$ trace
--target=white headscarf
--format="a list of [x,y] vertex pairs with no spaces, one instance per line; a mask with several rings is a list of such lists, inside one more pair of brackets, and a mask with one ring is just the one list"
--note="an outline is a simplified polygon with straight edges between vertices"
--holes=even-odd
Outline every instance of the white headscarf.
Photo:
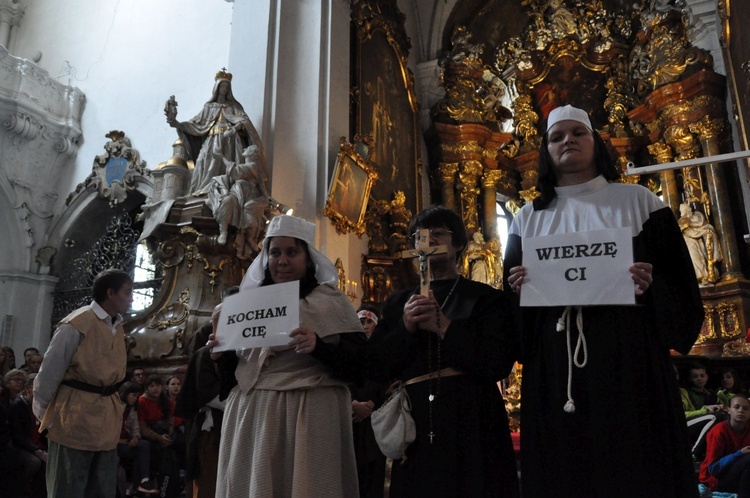
[[259,287],[265,278],[265,273],[268,263],[268,253],[269,239],[278,236],[292,237],[306,242],[310,256],[315,268],[315,276],[319,284],[329,283],[336,284],[338,280],[338,271],[332,262],[324,255],[314,248],[315,225],[303,219],[288,215],[281,215],[273,218],[268,225],[260,254],[255,259],[247,271],[239,289],[244,290]]
[[553,125],[561,121],[568,120],[572,120],[584,124],[591,132],[593,130],[589,116],[584,110],[568,105],[554,108],[549,114],[547,122],[547,132],[551,129]]

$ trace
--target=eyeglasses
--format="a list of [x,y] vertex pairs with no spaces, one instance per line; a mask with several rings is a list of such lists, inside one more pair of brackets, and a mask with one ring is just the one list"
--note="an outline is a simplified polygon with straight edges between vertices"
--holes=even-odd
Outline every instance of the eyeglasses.
[[[426,229],[429,231],[429,235],[435,238],[443,238],[453,234],[453,231],[443,228],[433,228],[431,229]],[[419,236],[419,231],[412,233],[411,235],[411,239],[414,243],[418,242]]]

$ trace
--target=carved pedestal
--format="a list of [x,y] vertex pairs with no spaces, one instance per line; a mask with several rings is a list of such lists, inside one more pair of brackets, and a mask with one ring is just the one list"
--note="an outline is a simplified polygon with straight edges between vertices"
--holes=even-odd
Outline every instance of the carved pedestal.
[[190,350],[191,340],[198,328],[209,321],[213,308],[221,301],[225,288],[240,284],[243,272],[249,262],[238,259],[231,245],[218,246],[218,226],[205,205],[203,198],[183,198],[176,201],[169,214],[167,221],[159,225],[148,242],[164,267],[164,277],[162,286],[152,306],[139,319],[127,323],[129,367],[141,366],[153,372],[166,374],[185,362]]
[[745,341],[746,333],[748,329],[748,316],[750,316],[750,284],[746,281],[719,282],[715,287],[700,288],[706,317],[699,337],[689,354],[710,357],[721,357],[750,356],[750,349]]

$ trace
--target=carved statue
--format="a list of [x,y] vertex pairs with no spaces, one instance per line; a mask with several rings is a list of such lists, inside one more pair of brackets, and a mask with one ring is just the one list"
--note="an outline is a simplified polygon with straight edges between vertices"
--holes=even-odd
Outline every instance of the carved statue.
[[695,272],[700,285],[704,286],[714,284],[719,278],[719,271],[715,265],[723,259],[721,248],[716,231],[712,225],[707,222],[702,212],[698,211],[692,211],[688,203],[684,203],[680,205],[681,216],[678,221],[691,256]]
[[177,121],[177,103],[173,96],[166,102],[164,110],[168,124],[176,129],[186,148],[190,159],[195,162],[189,193],[195,196],[205,195],[213,177],[224,174],[226,169],[225,165],[232,162],[239,164],[242,159],[241,153],[248,145],[256,145],[260,150],[257,162],[263,172],[263,179],[268,175],[264,151],[258,133],[241,105],[233,96],[231,86],[232,75],[222,70],[216,74],[212,96],[204,106],[201,112],[189,121],[181,122]]
[[462,271],[464,275],[472,280],[490,285],[496,284],[498,267],[499,246],[496,241],[492,240],[486,243],[481,232],[477,231],[473,235],[464,252],[462,260]]
[[464,26],[457,26],[454,31],[451,40],[452,48],[448,57],[452,62],[474,61],[479,59],[483,51],[483,44],[473,44],[469,42],[470,34]]
[[226,160],[226,174],[213,177],[209,183],[207,205],[211,208],[220,229],[218,243],[223,244],[227,242],[228,227],[233,226],[239,229],[234,245],[237,250],[237,256],[242,259],[247,259],[259,250],[258,243],[267,218],[265,212],[271,208],[271,202],[259,162],[262,152],[258,146],[252,144],[241,153],[245,161],[239,165]]

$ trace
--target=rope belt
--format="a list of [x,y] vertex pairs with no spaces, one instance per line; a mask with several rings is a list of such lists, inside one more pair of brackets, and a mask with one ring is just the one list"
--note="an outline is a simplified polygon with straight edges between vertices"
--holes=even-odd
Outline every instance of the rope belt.
[[463,375],[465,373],[453,367],[447,367],[440,370],[428,373],[408,380],[403,383],[404,386],[414,384],[433,379],[450,377],[455,376]]
[[[575,405],[572,396],[572,384],[573,364],[578,368],[584,368],[587,363],[588,357],[586,340],[583,331],[582,306],[576,306],[576,324],[578,335],[574,354],[571,350],[570,336],[571,320],[570,316],[573,306],[567,306],[562,315],[558,320],[556,328],[557,332],[566,331],[566,341],[568,366],[567,389],[567,401],[564,406],[565,413],[575,413]],[[580,362],[578,358],[581,348],[583,349],[583,358]]]
[[100,394],[102,396],[109,396],[116,393],[119,386],[119,384],[116,384],[108,386],[98,386],[75,380],[71,379],[69,380],[64,380],[60,383],[69,387],[80,390],[96,394]]

